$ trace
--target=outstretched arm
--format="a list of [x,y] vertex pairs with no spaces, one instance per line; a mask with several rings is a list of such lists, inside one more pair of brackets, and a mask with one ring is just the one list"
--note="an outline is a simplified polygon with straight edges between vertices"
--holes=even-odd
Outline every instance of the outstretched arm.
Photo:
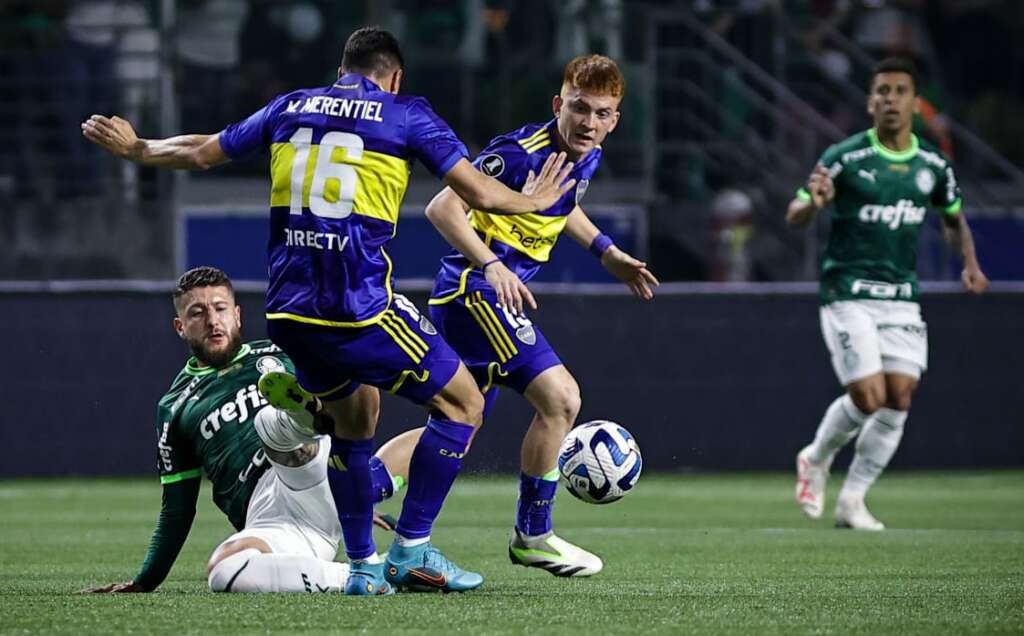
[[499,260],[492,250],[481,240],[469,223],[467,216],[470,206],[450,187],[442,190],[426,207],[426,216],[448,242],[476,266],[482,268],[486,279],[496,291],[499,304],[521,313],[525,303],[535,310],[537,306],[532,294],[523,282]]
[[195,516],[200,484],[199,477],[164,484],[161,510],[157,526],[152,535],[148,552],[140,572],[131,582],[119,583],[83,590],[81,592],[102,593],[150,592],[154,590],[164,581],[186,540]]
[[626,284],[637,297],[650,301],[654,295],[652,288],[660,284],[658,280],[647,268],[646,263],[639,261],[610,242],[599,230],[580,207],[576,206],[567,218],[565,232],[581,245],[600,256],[602,266],[615,277]]
[[129,122],[117,116],[109,118],[99,115],[93,115],[81,125],[83,136],[116,156],[143,165],[182,170],[202,170],[231,161],[220,145],[219,134],[207,135],[200,134],[184,135],[163,139],[140,139]]
[[550,208],[576,183],[575,179],[567,179],[573,167],[573,162],[565,163],[565,153],[553,154],[548,157],[539,175],[534,175],[531,171],[522,193],[512,190],[499,181],[480,172],[466,159],[459,160],[444,176],[444,181],[459,197],[473,208],[495,214],[517,214],[535,212]]
[[975,247],[971,230],[962,211],[956,214],[946,214],[942,215],[943,225],[943,236],[952,249],[960,254],[964,268],[961,274],[961,280],[969,293],[980,294],[987,289],[989,281],[981,269],[976,256]]

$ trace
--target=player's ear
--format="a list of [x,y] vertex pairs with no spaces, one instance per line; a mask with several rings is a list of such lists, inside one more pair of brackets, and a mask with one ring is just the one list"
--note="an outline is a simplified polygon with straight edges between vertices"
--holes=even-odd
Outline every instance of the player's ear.
[[182,321],[176,316],[173,320],[173,326],[175,331],[180,338],[184,339],[184,326]]
[[343,75],[344,74],[341,66],[339,66],[337,70],[337,77],[340,79]]
[[616,110],[612,117],[612,121],[608,128],[608,134],[614,131],[619,121],[621,115],[620,111]]
[[921,104],[922,100],[919,95],[915,95],[914,99],[913,114],[920,114],[921,110]]
[[236,318],[236,322],[240,330],[242,324],[241,317],[241,310],[240,305],[236,304],[234,308],[235,318]]
[[866,110],[869,115],[873,117],[875,113],[874,101],[870,92],[869,93],[866,102]]
[[553,97],[552,103],[552,107],[554,116],[557,117],[559,116],[562,106],[564,102],[559,93]]
[[401,68],[397,68],[391,76],[389,82],[389,92],[396,94],[398,94],[400,89],[401,82],[403,75],[403,71]]

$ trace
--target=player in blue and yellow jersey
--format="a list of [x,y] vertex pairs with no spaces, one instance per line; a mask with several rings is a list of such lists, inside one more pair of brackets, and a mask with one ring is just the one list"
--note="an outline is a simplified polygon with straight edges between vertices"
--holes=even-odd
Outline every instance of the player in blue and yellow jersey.
[[558,576],[589,576],[601,570],[600,558],[554,535],[552,528],[552,506],[557,484],[557,455],[561,442],[574,423],[581,404],[578,385],[540,331],[523,312],[523,305],[537,307],[524,282],[530,280],[548,258],[556,241],[563,232],[596,254],[606,269],[646,300],[653,297],[651,287],[659,283],[644,264],[614,246],[608,237],[600,233],[579,205],[602,157],[601,142],[615,128],[620,116],[618,109],[624,90],[624,80],[614,60],[595,54],[574,59],[566,66],[561,92],[552,99],[555,118],[546,123],[528,125],[491,141],[474,162],[480,171],[499,179],[514,189],[523,186],[529,175],[557,153],[564,152],[576,163],[571,174],[578,186],[549,208],[530,214],[502,217],[480,209],[451,189],[445,189],[429,204],[426,214],[457,250],[444,258],[429,302],[432,319],[475,376],[490,405],[500,384],[520,392],[537,410],[522,445],[520,497],[508,553],[514,563],[543,568]]
[[[483,398],[464,364],[413,304],[392,291],[392,266],[383,246],[395,235],[399,207],[407,186],[411,163],[416,159],[476,208],[523,214],[548,208],[575,184],[564,179],[572,167],[560,156],[545,164],[521,194],[476,170],[468,161],[466,148],[423,98],[398,95],[403,75],[403,58],[393,35],[374,26],[355,31],[346,43],[337,81],[326,87],[298,90],[278,97],[251,116],[215,135],[187,135],[161,140],[139,140],[128,121],[95,115],[83,124],[83,135],[116,155],[150,166],[199,170],[268,149],[271,153],[271,231],[269,243],[269,284],[266,299],[269,336],[295,361],[298,393],[312,392],[311,403],[334,422],[331,481],[352,570],[347,591],[354,594],[391,593],[392,585],[450,590],[467,590],[481,585],[482,576],[457,568],[429,543],[431,527],[457,474],[472,435],[482,420]],[[372,539],[372,493],[369,464],[379,408],[379,387],[426,406],[431,413],[411,461],[409,488],[396,531],[396,542],[388,552],[388,580]]]

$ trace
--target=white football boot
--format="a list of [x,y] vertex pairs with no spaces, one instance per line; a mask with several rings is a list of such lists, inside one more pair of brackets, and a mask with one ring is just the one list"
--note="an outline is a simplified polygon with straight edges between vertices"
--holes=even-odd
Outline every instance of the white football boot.
[[885,525],[874,517],[867,509],[862,497],[843,496],[838,499],[835,511],[835,527],[840,528],[849,528],[868,531],[880,531],[885,530]]
[[809,447],[805,447],[798,454],[796,459],[797,473],[797,481],[795,491],[795,499],[805,514],[812,519],[818,519],[822,517],[825,504],[825,489],[828,476],[828,463],[818,464],[812,463],[807,457]]
[[599,557],[558,537],[552,532],[537,536],[527,536],[514,529],[509,545],[508,553],[512,564],[541,568],[558,577],[580,577],[591,576],[601,571],[604,564]]

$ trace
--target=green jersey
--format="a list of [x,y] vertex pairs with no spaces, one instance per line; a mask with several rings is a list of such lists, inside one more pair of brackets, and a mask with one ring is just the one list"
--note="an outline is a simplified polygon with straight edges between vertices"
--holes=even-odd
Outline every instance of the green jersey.
[[[936,148],[912,135],[910,148],[898,153],[881,145],[874,129],[868,129],[828,148],[818,161],[828,170],[835,186],[835,197],[831,212],[831,230],[821,266],[820,298],[823,305],[838,300],[863,299],[916,301],[918,296],[916,265],[918,238],[928,207],[936,207],[949,216],[959,214],[961,203],[959,188],[950,162]],[[796,196],[810,201],[810,194],[802,187]]]
[[147,590],[153,590],[165,579],[187,537],[194,519],[201,475],[205,473],[213,486],[213,500],[237,530],[244,527],[249,500],[258,481],[268,466],[259,438],[252,424],[256,413],[267,404],[257,389],[258,378],[267,371],[284,369],[294,373],[292,362],[278,347],[267,339],[244,344],[229,364],[222,368],[199,367],[195,358],[189,360],[158,404],[158,468],[163,486],[163,495],[160,516],[141,570],[133,580]]
[[258,391],[257,382],[262,373],[273,370],[294,370],[289,359],[269,340],[244,344],[230,364],[220,369],[198,366],[195,357],[189,360],[158,404],[158,466],[162,485],[188,479],[198,479],[203,472],[213,484],[213,501],[237,530],[244,526],[248,501],[259,477],[268,468],[260,440],[252,424],[256,414],[267,402]]

